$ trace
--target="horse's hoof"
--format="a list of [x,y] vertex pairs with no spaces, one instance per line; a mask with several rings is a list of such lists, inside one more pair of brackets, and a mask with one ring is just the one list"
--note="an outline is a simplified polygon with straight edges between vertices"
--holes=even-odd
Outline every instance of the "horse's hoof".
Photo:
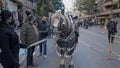
[[67,68],[74,68],[74,65],[69,65],[69,67]]
[[58,67],[61,68],[65,68],[65,66],[66,65],[62,64]]

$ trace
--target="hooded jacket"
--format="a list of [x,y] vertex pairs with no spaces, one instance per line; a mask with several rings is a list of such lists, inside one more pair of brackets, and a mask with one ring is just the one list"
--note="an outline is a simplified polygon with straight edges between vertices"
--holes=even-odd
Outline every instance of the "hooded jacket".
[[0,22],[0,47],[1,51],[0,56],[0,62],[3,66],[5,68],[10,67],[14,67],[19,65],[19,41],[18,36],[11,26],[6,23],[8,22],[4,22],[8,19],[10,19],[8,18],[12,15],[11,14],[8,10],[4,10],[4,12],[3,10],[1,14],[2,22]]

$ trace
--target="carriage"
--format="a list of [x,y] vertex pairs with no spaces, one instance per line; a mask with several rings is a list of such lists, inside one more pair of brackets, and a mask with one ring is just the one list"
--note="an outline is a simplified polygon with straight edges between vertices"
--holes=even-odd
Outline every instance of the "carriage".
[[59,55],[61,59],[59,68],[67,68],[65,67],[70,68],[74,68],[73,62],[72,59],[74,52],[75,49],[77,44],[78,36],[78,32],[76,32],[77,30],[75,28],[75,24],[72,19],[72,18],[69,14],[63,15],[60,13],[56,13],[52,18],[51,20],[52,22],[51,21],[52,25],[50,26],[54,27],[52,29],[53,33],[53,37],[55,40],[57,44],[56,45],[56,51],[58,55],[58,57]]

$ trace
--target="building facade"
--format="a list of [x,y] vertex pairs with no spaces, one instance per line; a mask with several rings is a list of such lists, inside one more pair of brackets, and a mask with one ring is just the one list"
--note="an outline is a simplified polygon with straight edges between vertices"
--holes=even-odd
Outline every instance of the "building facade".
[[[120,1],[118,0],[96,0],[96,8],[97,10],[95,14],[97,18],[98,20],[99,18],[99,21],[103,24],[104,24],[105,27],[107,23],[110,18],[113,18],[117,23],[118,21],[118,28],[117,26],[118,30],[120,30]],[[120,31],[119,31],[119,32],[120,32]]]
[[1,7],[0,10],[6,9],[10,10],[13,14],[14,17],[12,17],[16,20],[19,20],[19,18],[24,21],[21,21],[24,23],[27,15],[30,13],[34,13],[34,10],[35,12],[37,8],[37,4],[36,3],[31,1],[32,0],[1,0],[0,3],[1,1],[0,6]]

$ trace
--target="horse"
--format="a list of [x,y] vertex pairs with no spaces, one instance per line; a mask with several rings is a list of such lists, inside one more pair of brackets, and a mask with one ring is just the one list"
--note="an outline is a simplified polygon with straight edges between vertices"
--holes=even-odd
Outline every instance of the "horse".
[[[65,15],[64,15],[60,13],[57,13],[53,15],[51,19],[51,23],[53,35],[53,37],[55,40],[57,44],[56,45],[56,50],[59,57],[60,55],[61,59],[59,68],[66,68],[66,67],[70,68],[74,68],[74,65],[72,59],[74,52],[75,48],[76,48],[78,36],[76,34],[75,24],[74,21],[73,21],[71,16],[67,14]],[[66,57],[68,59],[69,63],[66,62]]]

